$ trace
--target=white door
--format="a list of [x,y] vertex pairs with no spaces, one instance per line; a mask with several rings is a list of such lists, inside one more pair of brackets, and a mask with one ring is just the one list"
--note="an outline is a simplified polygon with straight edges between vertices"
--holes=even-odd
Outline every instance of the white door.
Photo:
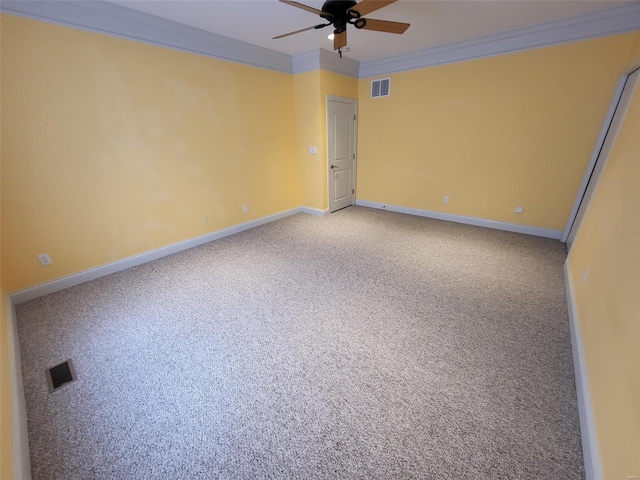
[[327,96],[328,175],[329,197],[329,208],[331,212],[353,205],[355,196],[355,146],[356,124],[356,100],[336,97]]

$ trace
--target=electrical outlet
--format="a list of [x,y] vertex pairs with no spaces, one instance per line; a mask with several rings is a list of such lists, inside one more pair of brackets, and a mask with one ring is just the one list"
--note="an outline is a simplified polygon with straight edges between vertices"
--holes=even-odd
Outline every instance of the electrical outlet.
[[629,480],[639,480],[639,476],[637,475],[631,475],[626,478]]
[[444,204],[448,204],[449,202],[449,198],[450,197],[446,196],[444,198]]
[[515,211],[516,214],[522,214],[524,209],[522,209],[524,208],[519,206],[517,207],[516,207],[514,211]]
[[45,253],[44,254],[40,254],[37,256],[42,266],[46,266],[52,264],[52,261],[49,255]]
[[208,215],[203,215],[203,223],[208,223],[209,220]]
[[589,274],[589,270],[590,269],[586,268],[583,273],[582,278],[582,283],[585,283],[587,280]]
[[248,206],[249,205],[244,205],[243,208],[243,212],[246,213],[247,213],[249,209]]
[[314,155],[317,154],[317,146],[310,146],[309,149],[309,153]]

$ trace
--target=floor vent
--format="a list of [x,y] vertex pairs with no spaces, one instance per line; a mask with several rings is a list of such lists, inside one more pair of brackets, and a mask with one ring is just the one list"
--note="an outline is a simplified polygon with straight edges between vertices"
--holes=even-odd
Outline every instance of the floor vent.
[[76,374],[71,360],[70,359],[62,363],[46,370],[46,374],[50,393],[55,391],[76,380]]

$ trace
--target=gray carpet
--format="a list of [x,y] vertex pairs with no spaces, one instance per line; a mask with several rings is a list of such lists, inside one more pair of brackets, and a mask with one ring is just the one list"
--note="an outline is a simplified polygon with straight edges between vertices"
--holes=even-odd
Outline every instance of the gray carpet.
[[[562,266],[567,250],[557,241],[352,206],[322,219],[301,214],[17,306],[17,311],[34,479],[452,479],[584,479]],[[49,394],[44,369],[72,357],[79,380]]]

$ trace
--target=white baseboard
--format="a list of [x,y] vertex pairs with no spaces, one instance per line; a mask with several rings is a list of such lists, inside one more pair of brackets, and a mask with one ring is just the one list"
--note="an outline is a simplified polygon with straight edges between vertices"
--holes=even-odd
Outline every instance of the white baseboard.
[[12,430],[13,452],[12,451],[14,476],[15,480],[31,480],[30,456],[27,424],[26,405],[22,377],[20,352],[16,320],[15,309],[13,302],[9,299],[9,307],[10,311],[9,318],[9,364],[10,370]]
[[12,424],[14,480],[31,480],[31,474],[27,424],[26,407],[22,378],[21,363],[14,305],[120,271],[218,239],[238,233],[298,213],[304,213],[320,216],[325,216],[329,212],[307,207],[298,207],[258,219],[153,250],[121,260],[29,288],[9,295],[10,308],[9,333],[10,377],[12,397]]
[[437,219],[495,229],[537,236],[559,240],[562,235],[562,231],[502,222],[458,215],[399,206],[363,200],[357,200],[356,205],[365,207],[381,209],[407,214]]
[[580,331],[579,320],[573,286],[573,282],[570,274],[569,259],[564,263],[564,270],[571,338],[579,414],[586,480],[603,480],[596,430],[595,420],[591,400],[586,366]]
[[68,288],[157,259],[225,237],[299,213],[305,213],[317,215],[322,211],[306,207],[298,207],[210,233],[136,255],[48,282],[10,294],[10,298],[16,305],[48,294]]
[[[227,236],[241,232],[298,213],[304,213],[322,217],[328,214],[328,210],[322,210],[309,207],[298,207],[157,249],[20,291],[9,296],[10,305],[9,346],[12,401],[12,421],[14,480],[31,480],[31,475],[26,410],[22,378],[20,354],[14,305],[138,265]],[[582,439],[583,453],[587,480],[603,480],[593,414],[590,396],[573,289],[567,260],[564,265],[576,383]],[[356,205],[475,225],[542,236],[559,239],[562,232],[518,225],[428,211],[358,200]],[[533,232],[541,230],[545,235]]]
[[303,213],[310,214],[316,216],[323,217],[329,214],[329,209],[325,209],[323,210],[311,207],[304,207],[304,206],[299,209]]

